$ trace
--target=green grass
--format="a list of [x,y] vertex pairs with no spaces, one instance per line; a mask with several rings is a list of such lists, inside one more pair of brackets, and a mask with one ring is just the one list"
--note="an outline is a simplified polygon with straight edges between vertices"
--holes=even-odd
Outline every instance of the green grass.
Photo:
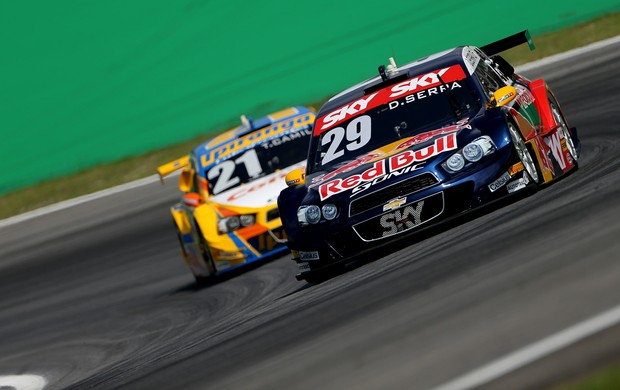
[[[22,189],[0,196],[0,219],[5,218],[48,205],[128,182],[154,174],[157,166],[187,154],[193,147],[210,137],[203,136],[184,143],[172,146],[143,155],[108,164],[102,165],[70,176],[40,183],[34,186]],[[534,37],[537,49],[531,53],[525,45],[505,52],[503,56],[511,63],[517,65],[582,46],[620,34],[620,13],[614,13],[567,29]],[[307,104],[319,107],[322,102],[312,102]]]

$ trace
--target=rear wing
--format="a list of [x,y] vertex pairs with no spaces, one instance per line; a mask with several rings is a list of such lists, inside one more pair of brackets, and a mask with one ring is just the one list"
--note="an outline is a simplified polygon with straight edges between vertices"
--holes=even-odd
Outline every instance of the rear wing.
[[183,169],[189,166],[189,154],[180,158],[160,166],[157,169],[161,182],[164,183],[164,178],[169,175],[178,170]]
[[515,34],[486,45],[479,48],[489,56],[493,56],[508,49],[512,48],[524,43],[528,43],[530,50],[534,50],[535,46],[532,40],[528,30],[523,31]]

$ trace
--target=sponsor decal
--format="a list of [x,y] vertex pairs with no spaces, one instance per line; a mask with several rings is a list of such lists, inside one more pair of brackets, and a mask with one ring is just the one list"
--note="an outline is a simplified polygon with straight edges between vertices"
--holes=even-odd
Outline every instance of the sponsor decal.
[[230,195],[227,199],[227,201],[234,201],[244,197],[250,195],[254,192],[263,188],[263,187],[271,185],[275,183],[281,183],[285,178],[288,172],[281,172],[281,173],[273,177],[266,181],[261,182],[256,184],[248,183],[248,185],[242,187],[237,191]]
[[555,170],[553,166],[553,162],[551,159],[549,149],[545,142],[539,138],[537,136],[534,140],[535,149],[537,150],[537,154],[540,158],[541,166],[545,180],[547,180],[555,176]]
[[449,67],[429,72],[388,87],[343,106],[317,119],[315,126],[314,135],[318,136],[327,130],[338,124],[378,106],[384,105],[393,100],[407,94],[414,94],[425,89],[442,85],[439,76],[447,84],[464,79],[466,76],[460,65],[454,65]]
[[297,184],[301,182],[301,179],[299,178],[291,180],[290,180],[286,182],[287,186],[291,186]]
[[[376,161],[371,167],[360,174],[353,175],[345,178],[338,178],[319,186],[319,194],[322,201],[332,196],[355,188],[369,182],[377,182],[376,180],[384,176],[396,176],[422,167],[419,163],[447,151],[453,150],[457,148],[456,133],[453,132],[436,139],[433,144],[416,150],[407,150],[384,159]],[[381,180],[382,181],[388,178],[387,177]]]
[[424,204],[424,199],[414,205],[406,206],[401,210],[397,210],[392,213],[388,213],[381,216],[380,221],[381,226],[385,229],[382,233],[382,237],[390,236],[403,231],[408,230],[422,223],[421,219],[421,215]]
[[372,94],[344,106],[322,117],[318,127],[320,133],[328,129],[334,125],[343,121],[359,113],[363,113],[367,110],[370,101],[378,95],[378,92]]
[[514,92],[509,92],[500,98],[497,103],[499,104],[511,98],[515,95]]
[[567,163],[565,159],[565,155],[564,150],[566,147],[562,145],[562,141],[564,141],[561,131],[557,131],[548,137],[545,137],[544,140],[551,152],[554,158],[557,162],[562,170],[565,170],[567,166]]
[[406,201],[406,197],[399,197],[401,198],[396,198],[391,200],[383,206],[383,211],[387,211],[392,210],[398,208],[403,205]]
[[420,169],[424,167],[423,163],[408,166],[399,170],[395,170],[391,171],[387,174],[377,177],[370,181],[360,183],[359,185],[353,188],[351,196],[352,197],[368,189],[377,184],[391,179],[391,178],[400,176],[406,173],[415,171]]
[[206,167],[225,157],[235,154],[253,145],[264,141],[268,139],[292,132],[297,128],[302,128],[311,125],[315,119],[315,115],[311,113],[307,113],[285,121],[279,122],[271,126],[263,128],[213,149],[211,151],[200,156],[200,160],[202,168]]
[[417,227],[437,217],[442,214],[444,207],[443,191],[437,193],[404,206],[400,208],[386,213],[353,226],[354,230],[363,241],[372,241],[380,239],[404,232]]
[[452,125],[420,134],[410,137],[404,139],[394,146],[387,146],[388,151],[376,150],[366,155],[361,156],[339,168],[327,174],[320,175],[312,178],[310,188],[311,188],[322,182],[327,181],[341,174],[352,170],[360,166],[374,161],[380,158],[391,155],[397,152],[431,140],[436,137],[460,131],[462,129],[471,129],[471,125],[467,123],[470,118],[465,118]]
[[218,250],[214,250],[213,253],[215,259],[216,257],[219,261],[223,258],[235,259],[239,256],[239,252],[226,251]]
[[523,163],[521,162],[519,162],[510,167],[508,173],[509,171],[510,176],[513,176],[519,172],[523,171],[524,169]]
[[227,269],[231,267],[232,266],[230,262],[227,260],[215,260],[215,264],[217,271],[219,271]]
[[369,163],[378,158],[383,156],[384,152],[376,151],[363,156],[359,157],[343,166],[325,175],[321,175],[316,177],[312,179],[312,185],[309,187],[312,187],[322,182],[329,180],[334,177],[342,173],[347,172],[367,163]]
[[517,89],[518,93],[516,100],[523,110],[524,109],[525,109],[531,105],[535,100],[534,96],[528,89],[524,87],[519,84],[515,84],[515,88]]
[[516,99],[517,105],[518,113],[532,126],[536,127],[541,124],[541,119],[537,109],[532,104],[535,100],[534,95],[530,91],[530,90],[517,83],[513,86],[517,89],[517,95]]
[[497,179],[493,182],[488,185],[489,191],[494,192],[504,186],[511,178],[511,176],[509,172],[505,172]]
[[480,57],[478,53],[470,47],[464,47],[462,52],[462,56],[467,69],[470,75],[474,73],[480,61]]
[[264,149],[270,149],[281,145],[287,142],[297,139],[302,138],[305,136],[311,136],[312,132],[310,128],[306,128],[299,131],[293,132],[273,139],[260,145]]
[[457,88],[463,88],[457,81],[450,83],[446,83],[446,85],[441,85],[437,87],[433,87],[407,95],[403,99],[399,99],[389,102],[388,105],[389,109],[392,110],[401,106],[435,95]]
[[319,252],[317,251],[312,251],[308,252],[304,251],[299,251],[299,259],[302,261],[311,261],[318,260],[320,259]]
[[397,84],[392,87],[389,97],[393,98],[402,96],[402,95],[418,91],[427,87],[431,87],[442,83],[439,79],[441,76],[442,80],[450,68],[445,68],[434,72],[430,72],[426,74]]
[[524,171],[523,177],[517,180],[510,183],[508,183],[507,187],[508,193],[512,193],[520,190],[526,188],[526,187],[529,182],[529,176]]

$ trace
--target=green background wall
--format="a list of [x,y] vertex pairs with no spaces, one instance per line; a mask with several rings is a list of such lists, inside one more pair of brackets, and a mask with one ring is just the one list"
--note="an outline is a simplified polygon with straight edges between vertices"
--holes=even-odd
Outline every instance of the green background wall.
[[377,66],[392,56],[401,64],[437,51],[462,44],[480,45],[527,28],[534,34],[547,32],[619,9],[620,1],[600,0],[587,2],[550,0],[494,1],[367,1],[343,2],[319,0],[311,2],[274,1],[147,0],[56,0],[1,0],[0,13],[0,194],[44,180],[179,142],[235,124],[242,112],[255,117],[286,106],[316,101],[375,74]]

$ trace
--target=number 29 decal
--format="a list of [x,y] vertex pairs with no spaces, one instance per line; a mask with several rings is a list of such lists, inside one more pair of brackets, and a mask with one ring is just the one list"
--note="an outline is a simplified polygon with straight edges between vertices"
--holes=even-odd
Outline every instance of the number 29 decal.
[[[363,147],[371,140],[371,118],[367,115],[362,115],[350,121],[346,128],[340,127],[333,128],[324,134],[321,140],[321,145],[322,149],[327,146],[327,150],[322,157],[320,165],[324,165],[343,156],[345,152],[345,148],[349,151],[353,151]],[[341,148],[342,143],[346,137],[346,144]]]

